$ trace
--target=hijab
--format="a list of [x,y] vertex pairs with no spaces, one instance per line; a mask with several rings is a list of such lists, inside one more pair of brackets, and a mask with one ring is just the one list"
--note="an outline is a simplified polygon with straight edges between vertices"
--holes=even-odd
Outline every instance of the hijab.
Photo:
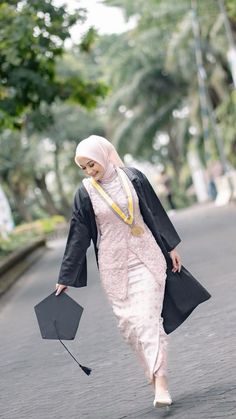
[[78,145],[76,149],[75,157],[75,161],[78,166],[80,166],[78,162],[78,157],[85,157],[93,160],[100,164],[105,170],[105,172],[103,176],[102,181],[108,181],[112,179],[116,172],[115,167],[123,167],[124,165],[115,148],[108,140],[103,137],[95,135],[92,135],[87,138],[81,141]]

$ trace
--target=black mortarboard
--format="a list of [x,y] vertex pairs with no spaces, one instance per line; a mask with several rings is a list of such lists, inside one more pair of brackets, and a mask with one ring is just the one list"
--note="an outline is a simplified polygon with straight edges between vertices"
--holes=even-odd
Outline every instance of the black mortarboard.
[[89,375],[92,369],[82,366],[71,353],[62,341],[63,340],[74,340],[83,311],[83,307],[81,306],[64,292],[61,292],[57,297],[54,292],[53,292],[34,307],[38,322],[41,333],[43,339],[58,339],[72,357],[87,375]]

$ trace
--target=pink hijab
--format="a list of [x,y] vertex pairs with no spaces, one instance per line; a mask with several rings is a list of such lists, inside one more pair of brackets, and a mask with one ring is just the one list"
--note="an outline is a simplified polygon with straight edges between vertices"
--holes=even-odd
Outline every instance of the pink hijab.
[[106,170],[102,179],[107,180],[113,175],[115,171],[115,167],[123,167],[124,165],[115,148],[108,140],[103,137],[95,135],[92,135],[87,138],[81,141],[76,148],[75,161],[78,166],[80,166],[77,159],[79,157],[85,157],[93,160],[100,164]]

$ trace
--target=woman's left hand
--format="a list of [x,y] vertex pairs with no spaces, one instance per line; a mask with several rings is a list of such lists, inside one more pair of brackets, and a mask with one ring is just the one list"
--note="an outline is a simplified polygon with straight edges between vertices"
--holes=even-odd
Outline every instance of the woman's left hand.
[[180,256],[176,250],[174,249],[170,252],[170,256],[172,260],[173,265],[172,272],[174,272],[174,273],[178,271],[179,273],[181,269],[181,260]]

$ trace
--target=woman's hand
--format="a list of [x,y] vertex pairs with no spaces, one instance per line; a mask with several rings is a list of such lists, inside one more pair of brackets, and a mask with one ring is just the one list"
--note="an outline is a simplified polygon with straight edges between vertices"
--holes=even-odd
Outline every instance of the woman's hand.
[[174,249],[170,252],[170,256],[172,260],[173,265],[172,272],[178,272],[176,271],[180,272],[181,268],[181,260],[180,256],[176,250]]
[[62,291],[66,291],[68,288],[66,285],[60,284],[57,283],[56,286],[56,294],[54,295],[58,296]]

